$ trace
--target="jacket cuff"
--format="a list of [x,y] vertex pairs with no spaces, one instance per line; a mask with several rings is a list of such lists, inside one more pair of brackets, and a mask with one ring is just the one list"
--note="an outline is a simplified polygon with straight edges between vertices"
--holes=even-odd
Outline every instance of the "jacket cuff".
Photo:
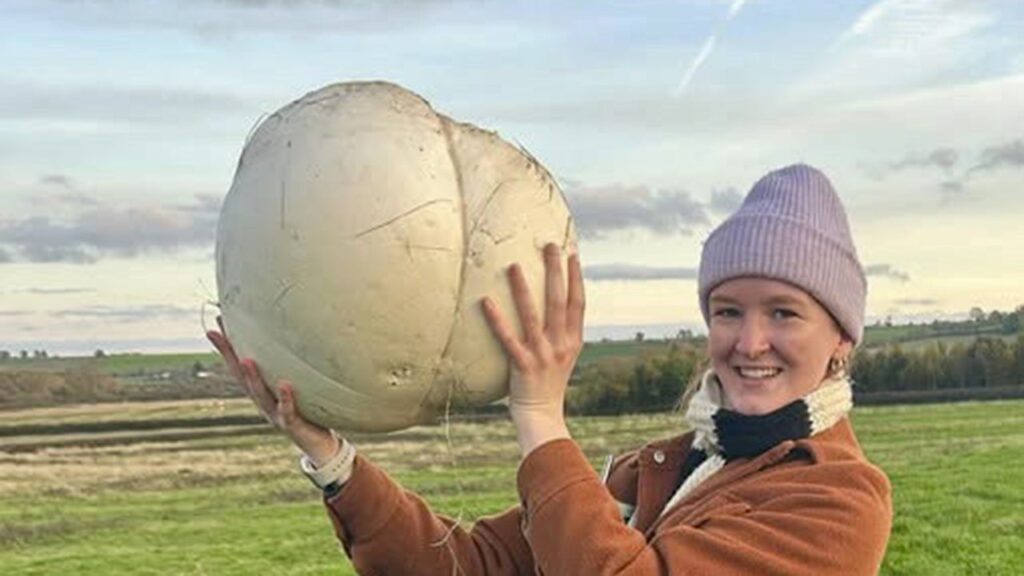
[[538,512],[546,502],[563,490],[579,482],[593,481],[599,483],[597,474],[576,443],[570,439],[557,439],[544,444],[536,448],[521,462],[517,476],[517,486],[523,508],[524,523],[528,523],[530,518]]
[[388,521],[399,505],[403,493],[402,488],[383,471],[368,460],[357,453],[353,464],[351,476],[339,492],[325,498],[325,504],[339,539],[348,546],[353,540],[365,540],[373,537]]

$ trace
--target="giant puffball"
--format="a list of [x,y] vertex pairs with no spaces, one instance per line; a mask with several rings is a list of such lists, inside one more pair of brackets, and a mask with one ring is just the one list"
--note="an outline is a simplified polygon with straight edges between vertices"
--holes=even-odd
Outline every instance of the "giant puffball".
[[266,118],[246,142],[220,215],[216,248],[218,298],[226,330],[240,356],[254,357],[272,387],[283,377],[294,384],[301,413],[317,424],[346,431],[389,431],[435,420],[453,400],[479,406],[507,395],[508,360],[485,320],[478,301],[490,295],[513,323],[518,321],[504,272],[515,261],[522,266],[539,312],[543,313],[543,245],[553,241],[569,252],[575,249],[575,229],[567,205],[551,175],[532,156],[489,131],[439,115],[422,97],[391,83],[355,82],[331,85],[308,94]]

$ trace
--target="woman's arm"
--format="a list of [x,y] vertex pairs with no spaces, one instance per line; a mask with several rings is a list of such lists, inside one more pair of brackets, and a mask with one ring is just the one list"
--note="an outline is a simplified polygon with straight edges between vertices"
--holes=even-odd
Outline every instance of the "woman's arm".
[[545,307],[543,320],[538,314],[521,269],[517,264],[510,267],[508,276],[512,294],[522,329],[522,336],[517,335],[503,313],[490,298],[482,300],[483,310],[491,328],[510,358],[509,409],[517,434],[517,439],[524,457],[544,443],[570,437],[564,415],[565,398],[569,380],[583,345],[583,321],[585,302],[581,265],[577,254],[570,255],[568,261],[568,286],[563,273],[560,250],[556,244],[547,244],[544,249],[545,271]]
[[[532,559],[520,528],[518,507],[500,516],[478,521],[471,531],[467,531],[448,518],[434,514],[419,496],[403,489],[388,475],[365,458],[356,455],[340,491],[325,499],[329,516],[346,551],[361,574],[451,574],[456,564],[463,574],[533,574]],[[342,441],[330,431],[305,419],[296,407],[294,390],[290,383],[281,381],[276,399],[253,359],[240,359],[227,337],[219,317],[220,331],[209,331],[207,336],[221,355],[235,379],[269,422],[284,434],[319,468],[338,454]]]

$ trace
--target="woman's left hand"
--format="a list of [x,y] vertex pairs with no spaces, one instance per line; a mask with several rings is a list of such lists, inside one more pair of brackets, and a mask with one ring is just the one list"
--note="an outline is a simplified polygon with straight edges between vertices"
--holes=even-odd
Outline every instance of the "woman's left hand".
[[578,254],[570,255],[568,261],[568,288],[563,273],[560,250],[554,243],[545,246],[545,308],[543,322],[536,310],[521,268],[518,264],[512,265],[508,272],[510,287],[524,335],[519,337],[502,312],[490,298],[482,299],[483,309],[492,330],[501,342],[511,361],[509,409],[518,434],[517,438],[524,457],[536,447],[551,440],[569,437],[564,416],[565,398],[570,376],[583,345],[583,319],[585,304],[582,274]]

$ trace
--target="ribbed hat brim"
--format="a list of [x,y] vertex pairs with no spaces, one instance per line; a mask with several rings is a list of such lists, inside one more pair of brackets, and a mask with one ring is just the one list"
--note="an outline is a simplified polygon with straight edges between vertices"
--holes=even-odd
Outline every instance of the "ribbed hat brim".
[[706,322],[710,322],[708,299],[712,290],[725,281],[741,277],[761,277],[786,282],[806,291],[826,309],[856,344],[863,338],[863,312],[865,304],[866,280],[856,255],[840,240],[831,238],[801,221],[776,215],[736,214],[717,228],[704,244],[699,274],[699,296],[702,313]]

